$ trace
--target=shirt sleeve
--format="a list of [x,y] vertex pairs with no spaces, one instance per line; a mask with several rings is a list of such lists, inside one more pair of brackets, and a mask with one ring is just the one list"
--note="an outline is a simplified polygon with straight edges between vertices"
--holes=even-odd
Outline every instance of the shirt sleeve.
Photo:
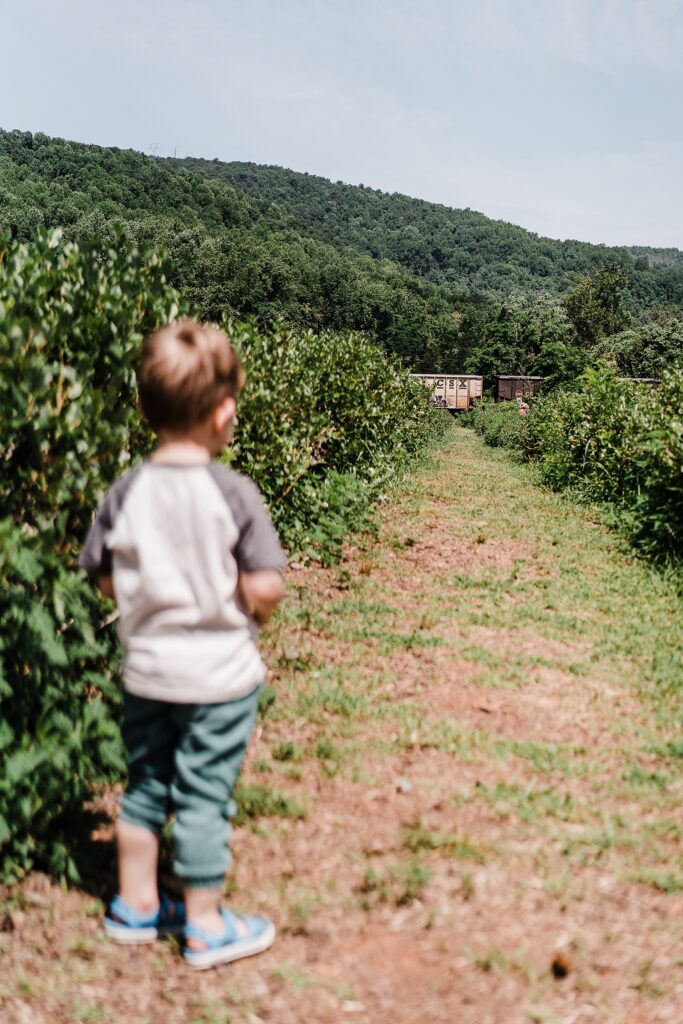
[[108,539],[128,489],[138,471],[134,469],[116,482],[107,493],[98,510],[78,560],[80,566],[90,575],[96,577],[111,575],[112,570],[112,558],[108,543]]
[[244,510],[244,520],[237,525],[240,531],[234,555],[238,568],[240,572],[253,572],[267,570],[280,570],[287,565],[287,560],[263,499],[256,485],[242,477],[246,485],[243,490]]
[[250,479],[218,463],[212,463],[210,467],[211,474],[229,506],[239,534],[233,553],[239,571],[245,573],[271,570],[280,570],[287,565],[287,560],[260,491]]

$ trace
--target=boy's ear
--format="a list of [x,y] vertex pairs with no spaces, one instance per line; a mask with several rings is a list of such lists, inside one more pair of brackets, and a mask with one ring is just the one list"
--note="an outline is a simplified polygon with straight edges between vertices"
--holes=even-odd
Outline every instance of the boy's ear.
[[232,397],[226,397],[215,409],[213,414],[214,426],[218,432],[222,432],[234,417],[236,410],[236,400]]

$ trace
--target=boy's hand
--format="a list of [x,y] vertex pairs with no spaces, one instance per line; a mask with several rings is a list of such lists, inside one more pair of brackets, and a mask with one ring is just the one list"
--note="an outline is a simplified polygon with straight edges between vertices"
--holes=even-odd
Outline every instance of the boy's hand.
[[248,612],[259,625],[263,625],[270,617],[284,596],[284,583],[279,570],[264,570],[259,572],[241,573],[239,577],[239,591]]
[[103,595],[115,601],[115,595],[113,585],[113,579],[111,575],[99,576],[97,580],[98,585]]

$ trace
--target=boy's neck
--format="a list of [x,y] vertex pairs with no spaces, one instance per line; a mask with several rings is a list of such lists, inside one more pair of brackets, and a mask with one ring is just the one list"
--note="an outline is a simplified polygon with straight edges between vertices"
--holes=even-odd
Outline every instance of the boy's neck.
[[193,438],[177,438],[160,436],[158,445],[150,457],[151,461],[156,463],[181,465],[205,464],[211,461],[212,455],[211,451],[207,445],[201,441]]

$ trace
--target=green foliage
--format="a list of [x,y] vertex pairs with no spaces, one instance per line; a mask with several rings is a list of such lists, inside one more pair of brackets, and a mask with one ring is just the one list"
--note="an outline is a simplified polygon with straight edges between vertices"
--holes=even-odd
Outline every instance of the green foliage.
[[647,549],[662,550],[680,558],[683,547],[683,368],[663,372],[661,385],[652,393],[645,387],[629,418],[630,436],[635,441],[635,472],[626,493],[630,532],[637,542]]
[[628,283],[628,277],[621,267],[613,264],[602,268],[592,275],[584,276],[565,299],[564,303],[568,316],[574,327],[580,344],[587,348],[593,348],[601,338],[619,333],[629,325],[630,315],[625,303],[625,293]]
[[516,402],[506,402],[496,403],[489,399],[474,407],[462,420],[462,426],[472,426],[483,438],[486,444],[495,447],[504,447],[522,452],[525,447],[526,425],[526,417],[521,416]]
[[[545,398],[539,396],[533,403],[528,425],[528,452],[538,456],[543,481],[556,489],[579,487],[590,501],[608,501],[620,498],[633,474],[633,412],[643,395],[642,386],[618,380],[613,371],[606,368],[588,368],[573,389],[559,392]],[[646,396],[652,399],[654,392],[646,387]],[[623,434],[629,427],[629,439]]]
[[112,249],[103,263],[98,250],[59,246],[59,237],[43,235],[35,244],[3,250],[0,268],[0,406],[3,412],[0,439],[0,636],[0,849],[3,879],[18,875],[36,860],[65,875],[75,872],[64,838],[93,783],[123,769],[115,718],[118,696],[112,677],[114,642],[111,629],[100,625],[105,614],[90,585],[74,572],[76,555],[96,502],[130,456],[130,440],[140,440],[135,409],[133,359],[143,333],[175,313],[175,297],[165,282],[161,262]]
[[372,500],[395,474],[449,426],[448,415],[434,410],[428,392],[362,334],[296,331],[281,325],[265,332],[252,323],[234,326],[232,333],[247,369],[247,387],[240,401],[238,438],[234,451],[234,464],[257,482],[265,496],[279,530],[287,544],[323,561],[336,557],[349,530],[367,524]]
[[[332,470],[311,495],[310,511],[317,509],[315,522],[309,524],[301,545],[303,554],[323,564],[332,564],[341,558],[343,544],[349,534],[364,531],[375,533],[377,525],[374,513],[374,500],[381,497],[381,485],[386,482],[392,464],[385,465],[385,479],[378,473],[362,478],[352,473],[338,473]],[[396,472],[404,464],[403,459],[392,465]],[[425,437],[426,444],[432,439]]]
[[[586,352],[570,343],[568,339],[543,342],[534,356],[530,369],[531,374],[545,378],[543,386],[545,391],[549,391],[558,386],[572,382],[589,366],[590,358]],[[640,373],[644,372],[641,366]]]
[[651,376],[659,377],[668,368],[683,360],[683,317],[680,311],[661,309],[652,312],[641,324],[631,324],[629,328],[617,334],[605,338],[596,346],[595,353],[615,367],[621,375],[634,377]]
[[489,444],[502,444],[522,452],[526,458],[536,461],[542,481],[556,490],[571,489],[582,499],[611,506],[617,522],[635,544],[653,555],[680,559],[683,548],[683,369],[666,370],[658,387],[618,379],[612,370],[605,366],[586,369],[571,390],[560,390],[532,399],[530,412],[517,427],[506,434],[507,418],[514,419],[514,406],[483,406],[474,416],[474,426]]
[[227,317],[253,316],[260,323],[284,318],[295,329],[361,330],[409,363],[423,357],[428,368],[436,359],[448,362],[459,341],[452,294],[387,260],[381,261],[312,236],[309,229],[272,204],[246,196],[226,182],[184,166],[125,151],[76,144],[36,134],[0,131],[0,224],[14,240],[29,240],[41,225],[63,227],[66,239],[89,243],[93,238],[105,239],[105,248],[115,244],[122,228],[132,244],[169,252],[169,278],[200,318],[221,321]]
[[683,254],[678,250],[648,250],[644,262],[640,253],[571,240],[561,241],[541,237],[504,221],[493,220],[471,209],[456,209],[362,186],[352,186],[279,167],[190,158],[164,161],[182,173],[192,170],[205,177],[228,184],[253,199],[271,203],[318,239],[400,265],[412,274],[458,293],[461,297],[467,295],[501,299],[517,293],[530,299],[547,294],[558,296],[575,287],[578,275],[591,275],[608,263],[630,275],[641,258],[629,287],[629,301],[638,308],[663,303],[681,304],[683,300]]
[[489,308],[488,312],[480,317],[473,346],[465,361],[466,372],[484,375],[486,387],[494,387],[496,374],[542,375],[571,373],[576,365],[567,368],[567,350],[575,353],[573,328],[560,301],[546,297],[530,302],[517,297],[512,297]]

